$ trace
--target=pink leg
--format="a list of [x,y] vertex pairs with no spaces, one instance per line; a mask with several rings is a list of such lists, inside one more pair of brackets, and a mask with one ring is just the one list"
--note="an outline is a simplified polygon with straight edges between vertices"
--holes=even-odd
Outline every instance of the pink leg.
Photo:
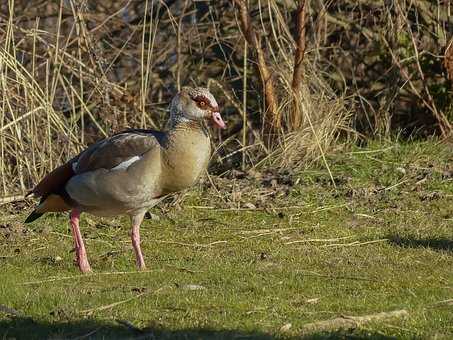
[[76,260],[81,271],[83,273],[91,272],[91,268],[88,260],[82,236],[79,227],[79,223],[80,213],[77,209],[73,209],[70,214],[70,220],[71,228],[74,240],[76,256]]
[[132,231],[131,229],[131,238],[136,258],[136,263],[139,270],[145,270],[146,268],[145,264],[140,245],[140,226],[142,222],[144,217],[144,213],[139,215],[131,216]]

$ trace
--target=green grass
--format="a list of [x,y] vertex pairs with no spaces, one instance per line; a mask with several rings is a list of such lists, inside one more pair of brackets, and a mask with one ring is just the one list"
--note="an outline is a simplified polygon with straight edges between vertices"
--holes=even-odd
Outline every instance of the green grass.
[[[355,329],[305,334],[305,338],[446,338],[453,338],[453,302],[441,302],[453,298],[453,155],[451,147],[430,142],[408,144],[371,144],[365,149],[357,148],[329,158],[337,188],[331,184],[328,173],[322,168],[278,175],[266,172],[233,179],[212,178],[216,188],[205,183],[184,196],[183,202],[169,203],[153,211],[161,220],[146,220],[142,227],[143,248],[149,272],[136,273],[129,236],[128,218],[100,219],[82,214],[81,227],[86,239],[88,253],[94,273],[81,276],[73,263],[72,242],[66,216],[51,215],[25,227],[22,223],[28,209],[17,207],[3,214],[0,220],[0,304],[17,310],[21,315],[13,316],[0,308],[0,337],[26,339],[59,338],[208,338],[212,339],[249,338],[301,338],[304,324],[349,315],[357,316],[404,309],[410,314],[407,318],[370,323]],[[128,320],[136,329],[121,324],[117,320]],[[281,327],[289,323],[289,330],[281,331]]]

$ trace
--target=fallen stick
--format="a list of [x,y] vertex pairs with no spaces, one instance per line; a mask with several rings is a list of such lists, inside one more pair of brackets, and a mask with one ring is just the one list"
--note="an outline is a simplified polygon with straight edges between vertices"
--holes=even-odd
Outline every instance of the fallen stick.
[[306,324],[302,328],[302,334],[317,332],[322,331],[333,331],[341,329],[354,329],[359,327],[365,324],[370,322],[381,321],[386,321],[390,319],[405,318],[410,314],[405,310],[395,310],[397,311],[385,312],[362,316],[344,316],[334,319],[311,323]]

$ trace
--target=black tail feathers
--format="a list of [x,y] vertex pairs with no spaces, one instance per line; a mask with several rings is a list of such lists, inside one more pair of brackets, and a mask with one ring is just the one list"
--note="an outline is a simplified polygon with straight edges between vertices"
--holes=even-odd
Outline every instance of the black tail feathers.
[[43,214],[44,213],[39,213],[35,211],[33,211],[26,219],[24,222],[26,223],[30,223],[41,217]]

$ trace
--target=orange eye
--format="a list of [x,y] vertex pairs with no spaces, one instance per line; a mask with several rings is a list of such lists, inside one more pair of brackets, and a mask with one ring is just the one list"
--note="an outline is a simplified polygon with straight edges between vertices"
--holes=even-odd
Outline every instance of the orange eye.
[[204,101],[200,101],[199,104],[201,106],[205,106],[206,104],[206,102]]

